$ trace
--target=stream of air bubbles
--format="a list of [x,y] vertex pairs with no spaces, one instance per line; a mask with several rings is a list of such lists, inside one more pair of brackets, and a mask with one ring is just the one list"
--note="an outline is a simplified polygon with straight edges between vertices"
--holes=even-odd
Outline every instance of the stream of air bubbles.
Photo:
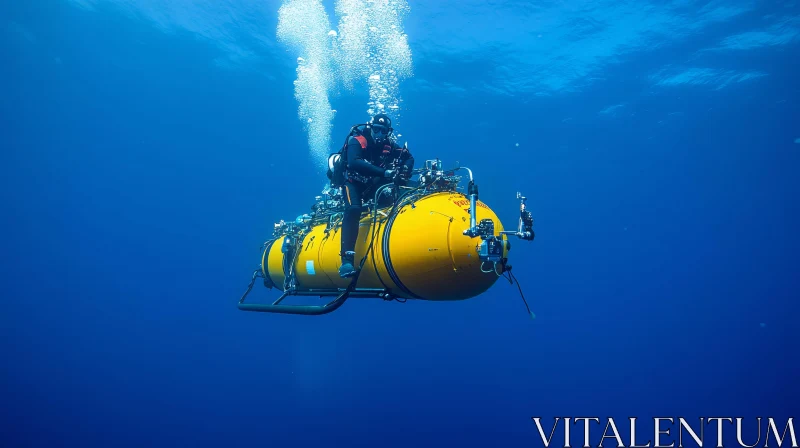
[[[294,85],[299,117],[305,125],[310,153],[320,169],[327,168],[327,157],[331,151],[331,132],[334,115],[330,97],[339,84],[349,91],[365,87],[370,91],[365,120],[378,113],[387,113],[395,123],[400,114],[401,97],[399,91],[400,80],[412,76],[412,58],[402,23],[410,8],[405,0],[336,0],[335,11],[339,17],[338,32],[332,29],[329,19],[321,0],[286,0],[279,9],[277,33],[278,39],[297,53],[297,76]],[[353,122],[360,121],[354,117]]]

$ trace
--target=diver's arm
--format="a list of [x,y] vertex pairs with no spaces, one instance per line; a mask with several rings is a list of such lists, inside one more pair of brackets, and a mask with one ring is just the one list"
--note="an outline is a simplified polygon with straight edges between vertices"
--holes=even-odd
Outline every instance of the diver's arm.
[[383,177],[385,171],[382,169],[370,163],[363,158],[364,152],[359,142],[355,138],[351,137],[348,143],[347,152],[347,164],[348,170],[361,174],[374,177]]
[[405,146],[400,148],[402,152],[400,158],[401,166],[407,167],[406,170],[409,175],[413,170],[415,161],[413,155],[408,150]]
[[404,161],[403,165],[407,167],[407,170],[410,174],[412,170],[413,172],[414,164],[415,162],[413,157],[409,154],[408,158]]

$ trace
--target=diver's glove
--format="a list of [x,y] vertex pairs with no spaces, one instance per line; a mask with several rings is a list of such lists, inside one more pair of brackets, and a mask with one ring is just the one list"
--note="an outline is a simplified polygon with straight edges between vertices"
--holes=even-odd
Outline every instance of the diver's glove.
[[399,175],[401,178],[406,180],[410,178],[410,173],[411,169],[406,165],[404,165],[400,167],[399,171]]
[[385,170],[384,175],[384,177],[389,178],[393,178],[397,174],[397,170]]

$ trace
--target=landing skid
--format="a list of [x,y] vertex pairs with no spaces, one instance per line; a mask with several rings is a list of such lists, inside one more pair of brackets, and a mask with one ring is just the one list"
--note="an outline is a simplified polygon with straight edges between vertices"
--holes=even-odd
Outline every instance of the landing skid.
[[[290,289],[283,292],[280,297],[271,304],[245,303],[245,299],[252,289],[257,277],[263,277],[260,270],[256,270],[253,274],[250,284],[238,303],[238,308],[243,311],[264,312],[282,314],[313,315],[322,315],[330,313],[342,306],[347,299],[352,297],[361,298],[379,298],[392,301],[393,297],[387,290],[376,288],[355,288],[356,279],[355,277],[348,288],[296,290]],[[325,305],[285,305],[280,303],[289,296],[320,297],[336,297]]]

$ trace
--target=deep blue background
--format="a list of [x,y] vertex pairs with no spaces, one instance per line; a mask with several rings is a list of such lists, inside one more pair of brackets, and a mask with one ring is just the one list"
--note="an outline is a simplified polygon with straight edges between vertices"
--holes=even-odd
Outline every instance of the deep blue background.
[[[324,182],[310,160],[292,92],[292,65],[271,64],[273,80],[258,72],[227,70],[209,65],[216,52],[188,36],[170,36],[112,12],[99,16],[56,2],[47,6],[2,4],[3,22],[23,24],[36,41],[8,25],[2,35],[0,191],[2,216],[0,290],[0,446],[541,446],[530,416],[641,416],[789,416],[800,399],[796,321],[800,240],[797,236],[800,147],[797,45],[758,52],[756,64],[770,73],[769,79],[719,90],[695,86],[659,93],[630,73],[669,57],[681,58],[680,48],[660,50],[610,68],[605,83],[580,94],[522,100],[477,94],[446,102],[428,95],[406,95],[402,129],[418,159],[437,157],[474,168],[484,200],[511,226],[517,217],[516,190],[526,194],[536,220],[537,241],[513,243],[511,264],[538,319],[528,320],[515,286],[500,282],[485,295],[462,303],[352,301],[333,314],[318,318],[242,313],[235,306],[259,260],[259,245],[270,236],[272,222],[305,213]],[[338,98],[334,144],[351,124],[362,120],[365,97]],[[595,113],[622,97],[627,105],[613,121]],[[419,64],[417,77],[439,66]],[[444,119],[464,126],[435,126]],[[275,292],[254,290],[263,299]]]

